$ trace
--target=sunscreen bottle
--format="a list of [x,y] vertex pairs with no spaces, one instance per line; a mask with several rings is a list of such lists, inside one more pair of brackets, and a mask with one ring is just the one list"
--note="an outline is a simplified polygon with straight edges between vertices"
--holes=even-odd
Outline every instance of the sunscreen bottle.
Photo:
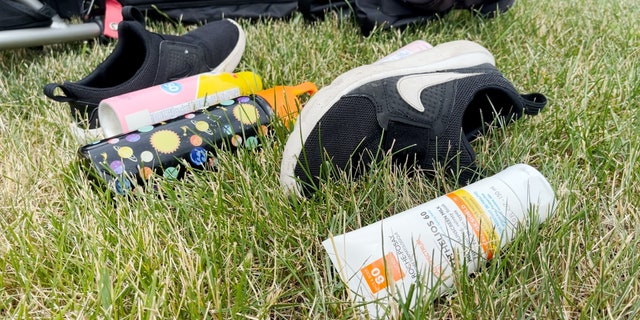
[[98,110],[99,120],[105,136],[110,137],[119,134],[136,130],[142,127],[162,122],[197,110],[204,109],[215,104],[244,95],[252,94],[263,89],[261,77],[251,72],[245,71],[236,73],[204,73],[155,86],[135,91],[106,99],[100,102]]
[[[512,240],[518,230],[531,224],[536,225],[543,222],[555,210],[555,198],[553,188],[541,173],[529,165],[517,164],[489,177],[420,205],[356,230],[341,235],[330,237],[322,243],[330,258],[356,303],[361,304],[372,318],[378,318],[388,313],[388,302],[393,299],[407,300],[407,293],[413,285],[419,284],[426,293],[436,290],[436,294],[441,294],[452,286],[455,268],[464,263],[470,273],[478,269],[478,263],[492,258],[500,248]],[[416,302],[410,300],[411,307]]]

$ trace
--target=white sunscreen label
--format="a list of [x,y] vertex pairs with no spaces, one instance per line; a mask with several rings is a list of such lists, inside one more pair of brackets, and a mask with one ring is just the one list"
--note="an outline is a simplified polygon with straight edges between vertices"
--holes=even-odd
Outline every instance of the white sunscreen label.
[[469,272],[475,271],[480,261],[491,259],[498,249],[510,241],[518,229],[531,223],[542,223],[554,209],[555,201],[554,191],[546,179],[535,169],[527,165],[520,164],[512,166],[497,174],[418,206],[359,229],[327,239],[322,243],[341,277],[348,285],[357,303],[362,303],[371,317],[375,318],[384,314],[389,298],[405,300],[410,287],[417,282],[428,292],[434,289],[441,293],[452,285],[453,265],[465,262]]

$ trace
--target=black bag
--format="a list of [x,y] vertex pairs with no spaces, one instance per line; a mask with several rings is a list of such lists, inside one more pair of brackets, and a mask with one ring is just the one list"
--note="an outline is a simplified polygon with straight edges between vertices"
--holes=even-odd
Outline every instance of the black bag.
[[243,18],[253,19],[266,18],[273,18],[277,19],[290,17],[294,12],[299,11],[309,20],[314,20],[323,16],[328,11],[338,11],[346,13],[350,12],[349,0],[228,0],[198,0],[186,2],[173,0],[119,0],[124,6],[132,6],[144,11],[153,17],[160,17],[165,16],[177,21],[188,23],[199,23],[226,18],[236,19]]
[[50,6],[44,6],[38,10],[24,4],[10,0],[0,0],[0,31],[40,27],[46,27],[52,24],[52,18],[55,14],[55,12]]
[[158,0],[118,0],[125,6],[132,6],[144,11],[152,17],[161,17],[165,16],[177,21],[188,23],[200,23],[227,18],[235,19],[242,18],[256,19],[261,18],[285,18],[292,14],[297,8],[297,0],[272,0],[268,1],[250,0],[200,0],[194,1]]
[[[314,20],[324,17],[327,11],[338,12],[342,17],[354,14],[363,34],[367,35],[375,28],[402,28],[410,24],[429,21],[454,9],[467,9],[489,17],[498,12],[504,12],[512,6],[515,0],[267,0],[192,0],[188,1],[172,0],[117,0],[124,6],[131,6],[143,11],[151,18],[166,18],[185,23],[203,23],[224,18],[238,19],[243,18],[253,19],[266,18],[286,18],[296,11],[300,11],[307,20]],[[85,18],[104,14],[105,0],[44,0],[63,18],[78,16]],[[8,16],[0,20],[0,30],[6,24],[11,23],[16,24],[17,18],[11,20],[14,11],[0,11],[0,17]],[[0,0],[0,4],[11,3],[16,3],[10,0]]]
[[367,35],[376,27],[384,29],[393,28],[403,28],[410,24],[425,22],[435,19],[453,9],[467,9],[490,18],[498,12],[503,12],[509,9],[516,0],[355,0],[356,15],[363,34]]
[[90,2],[86,2],[82,0],[44,0],[43,2],[47,5],[54,9],[57,14],[62,18],[68,19],[75,17],[80,17],[84,16],[85,12],[88,8],[83,7],[86,5],[88,7]]
[[328,11],[336,12],[341,16],[347,16],[354,13],[363,34],[368,35],[376,26],[383,29],[392,28],[403,28],[410,24],[424,22],[434,19],[454,9],[467,9],[489,17],[498,12],[504,12],[512,6],[515,0],[268,0],[199,0],[184,2],[173,0],[118,0],[124,5],[129,5],[144,10],[149,14],[165,15],[177,21],[188,23],[199,23],[224,18],[285,18],[289,16],[295,11],[300,11],[307,20],[315,20],[323,17]]
[[338,13],[338,15],[342,17],[349,16],[353,10],[351,3],[355,0],[335,0],[298,0],[298,9],[303,15],[307,20],[312,21],[317,20],[323,18],[326,13],[330,11]]
[[[292,14],[298,7],[298,0],[192,0],[188,1],[172,0],[117,0],[123,6],[132,6],[142,11],[150,17],[160,19],[167,18],[186,23],[203,23],[224,18],[247,18],[251,19],[264,18],[285,18]],[[105,11],[105,0],[45,0],[43,1],[63,18],[81,17],[85,19],[90,15],[94,17],[103,15]],[[13,2],[10,0],[0,0],[2,2]]]

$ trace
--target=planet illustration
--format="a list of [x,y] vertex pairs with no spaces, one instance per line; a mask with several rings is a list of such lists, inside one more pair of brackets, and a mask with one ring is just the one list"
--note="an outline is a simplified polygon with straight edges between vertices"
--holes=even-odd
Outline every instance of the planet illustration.
[[116,161],[112,161],[109,165],[110,169],[113,170],[114,173],[119,175],[123,173],[125,168],[123,162],[119,160],[114,160]]
[[168,167],[164,169],[163,176],[168,179],[177,179],[179,172],[179,171],[177,168],[173,167]]
[[261,125],[257,130],[258,134],[264,136],[266,136],[268,134],[269,130],[267,126],[265,125]]
[[148,126],[144,126],[138,129],[139,130],[137,131],[142,133],[151,131],[154,127],[151,125],[146,125]]
[[128,179],[124,178],[117,178],[114,183],[115,189],[118,194],[124,194],[132,188],[131,182]]
[[250,104],[242,103],[233,108],[233,115],[242,123],[246,125],[250,125],[256,123],[259,117],[259,113],[256,107]]
[[235,135],[229,140],[231,140],[231,144],[235,147],[242,145],[243,140],[241,136],[239,135]]
[[224,134],[228,136],[234,134],[233,129],[230,125],[226,124],[222,127],[222,132],[223,130]]
[[190,159],[192,164],[199,166],[203,165],[207,160],[207,152],[204,148],[200,147],[195,147],[197,148],[192,149],[190,153]]
[[194,146],[198,146],[202,145],[203,141],[201,137],[197,135],[192,135],[190,138],[190,143]]
[[112,138],[108,140],[107,143],[111,144],[115,144],[119,142],[119,139],[117,138]]
[[214,157],[210,157],[208,161],[208,165],[211,167],[213,167],[217,166],[218,162],[218,159]]
[[167,130],[159,130],[151,135],[150,140],[151,144],[155,150],[161,153],[168,154],[174,153],[178,148],[180,144],[180,139],[177,133],[173,131]]
[[205,121],[193,121],[192,119],[192,124],[194,124],[196,129],[201,132],[204,132],[208,134],[212,135],[213,133],[210,128],[208,123]]
[[249,149],[253,149],[257,147],[259,143],[258,139],[254,136],[250,136],[252,137],[248,137],[245,142],[245,146]]
[[141,152],[140,157],[141,161],[142,161],[146,163],[153,161],[154,157],[153,153],[150,151],[146,150],[146,151]]
[[195,114],[191,113],[187,114],[183,117],[187,119],[191,119],[195,117]]
[[125,140],[129,142],[135,142],[139,140],[140,140],[140,135],[136,133],[131,133],[125,137]]
[[153,174],[153,170],[149,167],[145,167],[147,166],[141,168],[139,173],[142,178],[146,180],[150,178]]
[[128,159],[132,161],[137,162],[137,158],[134,154],[134,152],[132,148],[127,146],[122,147],[118,146],[114,146],[114,150],[116,150],[119,156],[123,159]]

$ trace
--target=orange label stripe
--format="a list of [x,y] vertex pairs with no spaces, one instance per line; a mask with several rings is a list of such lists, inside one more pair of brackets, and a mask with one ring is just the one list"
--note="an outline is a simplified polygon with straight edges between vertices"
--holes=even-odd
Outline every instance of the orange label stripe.
[[401,280],[405,275],[401,268],[399,263],[394,253],[390,252],[383,257],[365,266],[360,270],[363,277],[372,293],[375,294],[380,291],[387,288],[390,283],[389,276],[394,282]]
[[499,240],[499,236],[493,226],[493,222],[489,218],[484,210],[473,196],[465,190],[461,189],[448,194],[447,195],[458,207],[464,215],[467,221],[480,241],[481,246],[488,259],[491,259],[496,249]]

